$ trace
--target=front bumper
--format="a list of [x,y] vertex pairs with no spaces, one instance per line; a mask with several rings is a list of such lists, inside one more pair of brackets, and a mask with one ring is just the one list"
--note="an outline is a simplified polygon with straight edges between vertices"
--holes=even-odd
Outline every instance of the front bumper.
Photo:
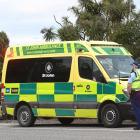
[[134,120],[135,118],[133,109],[131,105],[131,102],[127,102],[125,103],[120,103],[118,104],[122,118],[124,119],[122,120]]

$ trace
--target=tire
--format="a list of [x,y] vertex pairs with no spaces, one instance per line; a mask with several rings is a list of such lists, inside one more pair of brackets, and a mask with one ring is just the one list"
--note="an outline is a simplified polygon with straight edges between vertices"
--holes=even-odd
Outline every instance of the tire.
[[74,120],[73,118],[58,118],[59,122],[64,125],[68,125],[72,123]]
[[34,125],[36,119],[33,114],[31,110],[28,106],[22,105],[24,106],[20,106],[17,111],[17,119],[20,126],[25,127],[29,127]]
[[114,104],[106,104],[106,106],[105,104],[101,110],[101,121],[105,127],[112,128],[118,127],[121,123],[122,121],[120,113],[117,106]]

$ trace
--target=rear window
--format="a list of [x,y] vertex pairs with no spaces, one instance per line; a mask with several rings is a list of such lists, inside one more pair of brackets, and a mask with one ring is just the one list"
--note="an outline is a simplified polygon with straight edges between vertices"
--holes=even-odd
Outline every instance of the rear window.
[[70,57],[58,57],[54,58],[38,58],[26,59],[10,60],[8,63],[6,75],[6,83],[20,83],[39,82],[65,82],[69,81],[71,66],[72,58]]

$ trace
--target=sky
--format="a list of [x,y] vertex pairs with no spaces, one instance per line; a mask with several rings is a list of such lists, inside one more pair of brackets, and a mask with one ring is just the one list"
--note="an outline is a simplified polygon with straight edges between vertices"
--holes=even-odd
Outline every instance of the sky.
[[[25,43],[25,44],[38,42],[42,42],[44,41],[43,36],[40,32],[41,29],[45,27],[47,28],[51,27],[55,28],[59,28],[59,26],[55,21],[53,16],[55,15],[57,19],[57,20],[61,22],[61,18],[64,16],[68,16],[70,20],[74,21],[75,19],[74,15],[67,9],[71,7],[75,6],[78,4],[77,0],[0,0],[0,31],[5,31],[8,36],[10,40],[10,45],[21,44]],[[140,0],[134,0],[135,6],[136,4],[137,9],[140,9]]]

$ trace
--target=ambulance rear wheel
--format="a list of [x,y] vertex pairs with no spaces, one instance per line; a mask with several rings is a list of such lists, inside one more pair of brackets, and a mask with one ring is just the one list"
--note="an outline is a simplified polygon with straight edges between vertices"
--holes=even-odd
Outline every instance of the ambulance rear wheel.
[[24,105],[22,106],[20,106],[17,111],[17,119],[20,126],[25,127],[29,127],[34,125],[36,119],[33,114],[33,113],[29,107]]
[[64,125],[68,125],[72,123],[74,120],[73,118],[58,118],[59,122]]
[[118,127],[121,123],[122,122],[120,112],[118,109],[118,107],[114,104],[107,104],[105,105],[104,105],[101,111],[101,121],[105,127],[113,128]]

